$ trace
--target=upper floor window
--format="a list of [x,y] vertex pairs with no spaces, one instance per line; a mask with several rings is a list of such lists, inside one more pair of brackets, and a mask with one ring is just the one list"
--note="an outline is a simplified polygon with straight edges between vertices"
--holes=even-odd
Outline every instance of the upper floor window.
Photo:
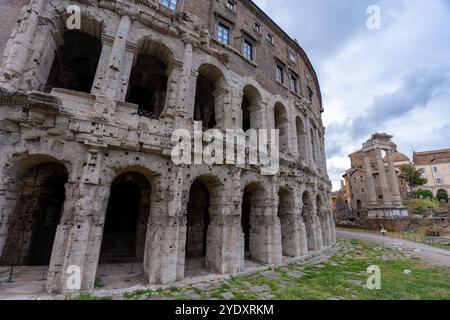
[[276,80],[281,83],[284,83],[284,74],[283,67],[281,65],[277,64],[276,69]]
[[296,76],[292,75],[291,78],[291,83],[290,88],[292,92],[297,93],[298,93],[298,78]]
[[308,98],[310,102],[314,99],[313,98],[314,94],[312,90],[308,85]]
[[236,12],[236,6],[237,6],[236,2],[235,2],[231,0],[228,1],[227,0],[225,4],[226,8],[227,8],[232,11],[235,12]]
[[420,168],[419,167],[418,172],[423,175],[424,174],[426,173],[426,169],[424,168]]
[[272,45],[274,44],[274,38],[272,34],[268,34],[267,37],[267,42]]
[[439,185],[443,185],[444,183],[444,179],[442,178],[436,178],[436,184]]
[[438,168],[437,167],[433,167],[433,172],[436,173],[438,172]]
[[290,50],[289,53],[289,60],[293,63],[297,63],[297,57],[296,53]]
[[177,0],[162,0],[162,4],[166,7],[173,11],[176,10],[177,4]]
[[262,30],[261,25],[259,23],[255,22],[255,26],[254,27],[255,31],[259,34],[261,34]]
[[249,40],[245,39],[244,38],[243,47],[243,54],[245,58],[249,60],[253,60],[253,45]]
[[222,43],[227,45],[229,44],[229,40],[230,28],[227,26],[221,23],[218,24],[217,36],[217,40]]

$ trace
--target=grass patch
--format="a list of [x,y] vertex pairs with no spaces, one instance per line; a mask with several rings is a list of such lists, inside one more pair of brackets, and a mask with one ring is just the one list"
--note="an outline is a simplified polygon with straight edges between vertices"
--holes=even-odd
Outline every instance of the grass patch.
[[403,201],[403,203],[408,209],[412,209],[421,213],[425,213],[429,211],[431,210],[429,209],[436,209],[439,207],[439,203],[435,200],[425,199],[409,199],[411,200],[407,200]]
[[[250,276],[237,276],[222,282],[213,289],[201,290],[193,286],[173,287],[167,289],[143,290],[125,294],[124,299],[139,299],[143,297],[149,299],[153,297],[172,299],[184,299],[196,292],[203,300],[210,299],[223,299],[223,294],[232,293],[236,300],[250,300],[265,299],[268,295],[270,299],[281,300],[323,300],[334,298],[349,300],[432,300],[442,299],[450,300],[450,268],[436,267],[430,265],[409,253],[362,241],[354,240],[350,241],[339,241],[339,252],[327,262],[321,263],[321,267],[314,265],[293,264],[263,272]],[[381,290],[371,290],[364,288],[369,276],[366,269],[372,265],[378,265],[381,270]],[[82,295],[76,298],[80,300],[99,300],[91,295]],[[262,292],[251,291],[259,285],[269,289]],[[405,269],[412,270],[412,274],[408,276],[403,273]]]

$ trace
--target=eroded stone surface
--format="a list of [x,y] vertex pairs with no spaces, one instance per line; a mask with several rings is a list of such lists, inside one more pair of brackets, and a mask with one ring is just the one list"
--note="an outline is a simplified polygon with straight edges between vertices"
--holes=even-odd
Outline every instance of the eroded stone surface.
[[[46,288],[48,292],[72,292],[67,285],[69,267],[76,266],[81,273],[81,290],[91,290],[102,271],[101,263],[133,263],[142,267],[145,284],[167,284],[195,275],[208,273],[233,274],[244,271],[247,257],[257,265],[281,265],[283,257],[302,257],[311,252],[318,252],[335,243],[336,236],[329,201],[331,185],[326,172],[320,89],[313,69],[304,53],[293,40],[277,38],[277,48],[259,46],[255,61],[248,61],[239,52],[240,44],[222,45],[212,38],[216,31],[204,22],[215,15],[208,10],[224,11],[218,2],[212,8],[197,1],[188,1],[174,13],[152,1],[141,1],[137,11],[135,1],[79,1],[33,0],[20,11],[21,3],[11,12],[21,11],[15,25],[9,20],[0,26],[2,33],[12,33],[3,52],[0,81],[0,264],[49,264]],[[175,129],[193,130],[194,118],[215,129],[275,128],[280,130],[281,154],[280,170],[276,176],[263,175],[262,166],[210,165],[175,165],[170,158],[174,145],[170,138]],[[298,53],[298,64],[289,66],[302,79],[296,95],[274,80],[274,55],[286,61],[289,47]],[[79,4],[83,15],[80,37],[69,36],[62,24],[68,4]],[[251,2],[242,2],[245,9],[236,19],[236,29],[254,15]],[[38,261],[27,255],[30,248],[45,253],[46,261]],[[29,230],[36,228],[44,240],[33,239]],[[264,28],[273,29],[271,21],[264,21]],[[124,279],[134,270],[123,270]],[[47,245],[39,249],[35,243]]]

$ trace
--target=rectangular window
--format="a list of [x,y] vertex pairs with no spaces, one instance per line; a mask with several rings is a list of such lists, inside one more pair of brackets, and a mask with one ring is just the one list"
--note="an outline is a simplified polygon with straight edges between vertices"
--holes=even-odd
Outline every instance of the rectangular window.
[[232,11],[235,12],[236,12],[236,2],[229,0],[228,2],[227,0],[225,4],[226,8],[227,8]]
[[262,30],[261,25],[259,23],[255,22],[255,27],[254,27],[256,32],[259,34],[261,34]]
[[283,67],[277,64],[276,69],[276,80],[281,83],[284,83],[284,74]]
[[438,168],[437,167],[433,167],[433,172],[436,173],[438,172]]
[[272,34],[268,34],[267,36],[267,40],[272,46],[274,43],[274,38]]
[[243,54],[245,58],[249,60],[253,60],[253,44],[249,41],[245,39],[244,38],[243,49]]
[[291,76],[291,91],[295,93],[299,92],[298,91],[298,80],[296,76]]
[[219,23],[217,33],[217,40],[222,43],[228,45],[229,43],[229,38],[230,28],[225,25],[221,23]]
[[444,183],[444,179],[442,178],[437,178],[436,180],[436,184],[439,185],[443,185]]
[[291,62],[296,63],[297,63],[297,57],[295,53],[296,52],[290,51],[289,52],[289,58]]
[[166,7],[173,11],[176,10],[177,4],[177,0],[162,0],[162,4]]
[[426,173],[426,169],[424,168],[420,168],[419,167],[418,172],[423,175],[424,174]]

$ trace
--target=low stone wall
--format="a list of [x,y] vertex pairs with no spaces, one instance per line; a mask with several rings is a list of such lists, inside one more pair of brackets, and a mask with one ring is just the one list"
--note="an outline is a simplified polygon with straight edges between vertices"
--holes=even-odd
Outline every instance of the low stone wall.
[[364,227],[371,230],[379,230],[382,225],[387,231],[398,232],[402,232],[407,230],[410,224],[410,219],[367,219],[364,224]]

